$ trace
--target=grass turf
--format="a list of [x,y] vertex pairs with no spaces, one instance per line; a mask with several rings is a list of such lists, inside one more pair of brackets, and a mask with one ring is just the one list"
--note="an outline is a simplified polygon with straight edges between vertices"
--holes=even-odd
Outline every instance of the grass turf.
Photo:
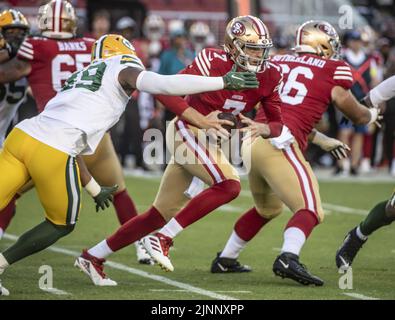
[[[212,259],[223,247],[238,216],[252,206],[251,198],[246,191],[241,196],[230,204],[223,210],[217,210],[183,232],[176,240],[171,256],[175,269],[174,273],[165,273],[156,266],[139,265],[136,260],[134,246],[122,250],[112,256],[109,260],[137,269],[233,298],[242,299],[354,299],[343,293],[356,293],[380,299],[395,299],[395,272],[392,267],[395,259],[394,226],[384,228],[372,236],[358,256],[353,266],[353,290],[340,290],[338,284],[340,275],[335,266],[334,255],[346,232],[364,219],[362,215],[353,213],[328,212],[325,222],[316,229],[302,251],[301,260],[312,272],[325,280],[325,285],[319,288],[302,286],[289,280],[283,280],[273,275],[271,268],[282,242],[282,231],[291,214],[286,210],[281,216],[266,226],[241,254],[240,261],[253,267],[253,272],[246,274],[211,274],[209,270]],[[211,299],[211,297],[110,267],[106,268],[107,275],[118,282],[118,287],[102,288],[93,286],[89,279],[73,267],[74,257],[46,250],[13,265],[2,277],[3,285],[10,290],[11,295],[3,299]],[[103,213],[95,213],[92,199],[84,193],[82,211],[76,229],[72,234],[58,242],[55,246],[77,252],[96,243],[116,230],[118,223],[112,207]],[[354,208],[368,210],[376,203],[389,198],[392,188],[392,184],[370,183],[359,184],[327,182],[320,184],[323,202]],[[7,232],[12,235],[18,235],[42,221],[42,209],[36,195],[35,191],[31,191],[18,201],[17,214]],[[159,179],[127,178],[128,189],[142,213],[153,201],[159,183]],[[54,287],[66,291],[69,295],[58,295],[40,290],[38,284],[40,277],[39,269],[42,264],[53,267]],[[12,244],[14,240],[6,239],[0,241],[1,250]],[[248,190],[247,182],[243,182],[243,190]]]

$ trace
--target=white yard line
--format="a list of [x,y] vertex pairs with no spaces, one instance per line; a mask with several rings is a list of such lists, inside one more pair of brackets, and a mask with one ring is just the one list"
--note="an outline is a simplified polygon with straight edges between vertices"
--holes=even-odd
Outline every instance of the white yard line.
[[378,298],[373,297],[362,295],[364,294],[354,293],[345,292],[341,294],[346,295],[356,299],[365,300],[381,300]]
[[55,288],[39,288],[43,291],[51,294],[60,295],[71,295],[71,294],[63,290],[62,290]]
[[[135,268],[129,267],[120,263],[113,262],[108,260],[105,264],[111,268],[123,271],[156,281],[164,283],[171,286],[186,290],[189,292],[209,297],[214,299],[221,300],[239,300],[231,296],[219,294],[211,291],[190,285],[185,283],[170,279],[165,277],[152,274]],[[47,250],[66,255],[76,257],[80,256],[80,252],[69,250],[61,247],[55,246],[50,246]],[[18,238],[17,236],[9,234],[5,234],[3,238],[16,241]]]
[[[188,292],[188,290],[182,289],[149,289],[149,291],[156,292]],[[252,291],[240,290],[217,290],[216,293],[252,293]]]

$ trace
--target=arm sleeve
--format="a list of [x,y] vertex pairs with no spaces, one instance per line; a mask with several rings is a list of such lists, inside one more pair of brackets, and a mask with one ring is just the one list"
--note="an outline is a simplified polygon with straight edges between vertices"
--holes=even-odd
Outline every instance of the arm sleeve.
[[380,103],[384,102],[394,97],[395,97],[395,76],[392,76],[384,81],[374,88],[369,93],[372,104],[377,107]]
[[34,60],[34,41],[32,41],[32,40],[28,38],[24,40],[19,49],[17,53],[17,57],[21,60],[31,61]]
[[178,96],[157,95],[153,96],[166,107],[165,108],[169,110],[179,116],[181,116],[184,111],[189,107],[188,103],[182,98]]
[[137,76],[136,86],[138,90],[147,92],[153,94],[178,95],[184,95],[195,94],[203,92],[222,90],[224,87],[224,83],[222,77],[204,77],[192,75],[180,74],[167,76],[158,74],[150,71],[143,71]]

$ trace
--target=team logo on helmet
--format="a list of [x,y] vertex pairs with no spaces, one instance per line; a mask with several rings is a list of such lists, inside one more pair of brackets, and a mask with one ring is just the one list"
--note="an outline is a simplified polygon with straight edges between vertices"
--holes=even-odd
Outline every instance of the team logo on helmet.
[[318,28],[322,31],[328,35],[332,37],[335,37],[336,36],[336,32],[335,31],[330,25],[325,24],[322,24],[318,25]]
[[232,25],[231,30],[231,32],[236,36],[240,36],[244,35],[246,31],[245,27],[242,23],[238,22],[236,22]]

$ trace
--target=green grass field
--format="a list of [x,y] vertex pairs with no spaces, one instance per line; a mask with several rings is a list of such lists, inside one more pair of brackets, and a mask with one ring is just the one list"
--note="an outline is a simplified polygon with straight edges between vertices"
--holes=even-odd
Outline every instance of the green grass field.
[[[389,197],[394,185],[387,183],[368,183],[358,184],[329,182],[321,183],[321,195],[324,203],[357,209],[329,210],[325,222],[315,230],[303,250],[301,260],[313,272],[327,281],[323,287],[303,287],[289,280],[283,280],[273,275],[271,268],[282,242],[282,230],[290,215],[288,211],[271,223],[253,240],[240,257],[240,261],[253,267],[253,272],[246,274],[211,274],[208,269],[217,251],[221,250],[238,216],[252,205],[245,180],[242,195],[224,208],[211,214],[188,229],[176,239],[171,257],[176,270],[172,273],[165,273],[159,267],[139,265],[136,260],[134,246],[124,249],[110,258],[111,263],[106,269],[107,274],[119,283],[117,287],[105,288],[93,286],[89,279],[73,267],[74,255],[94,244],[113,232],[118,225],[115,214],[112,208],[103,213],[95,213],[92,200],[85,193],[79,222],[74,232],[56,244],[56,248],[39,253],[12,266],[2,277],[3,285],[10,290],[11,295],[2,299],[197,299],[229,298],[244,299],[355,299],[359,297],[368,297],[380,299],[395,299],[395,271],[393,267],[395,257],[394,226],[387,227],[371,237],[353,265],[353,290],[341,290],[338,286],[339,276],[334,261],[334,255],[346,232],[364,218],[362,210],[368,210],[377,202]],[[35,190],[25,195],[18,203],[17,214],[8,230],[9,236],[0,242],[0,250],[13,243],[12,236],[19,235],[42,220],[42,211]],[[159,183],[159,179],[127,178],[128,189],[142,212],[150,205],[154,198]],[[38,284],[40,278],[39,267],[46,264],[53,268],[54,287],[68,294],[60,295],[40,290]]]

